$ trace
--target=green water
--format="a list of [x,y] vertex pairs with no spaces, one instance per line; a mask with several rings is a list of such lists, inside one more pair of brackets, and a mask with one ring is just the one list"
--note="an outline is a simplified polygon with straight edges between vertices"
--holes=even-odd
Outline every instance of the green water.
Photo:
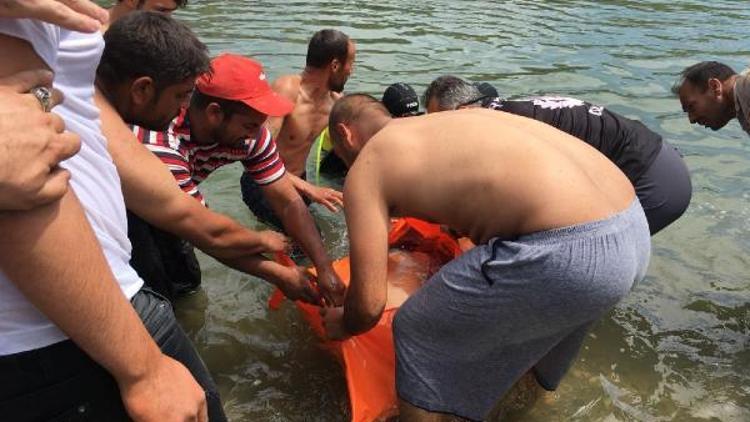
[[[378,1],[194,1],[176,16],[187,21],[216,54],[227,50],[253,56],[263,61],[271,78],[302,70],[307,41],[314,30],[336,26],[358,41],[358,58],[346,91],[363,91],[379,96],[387,85],[398,80],[410,83],[421,93],[432,78],[448,73],[492,83],[505,95],[564,94],[599,103],[628,116],[640,119],[682,150],[693,175],[694,193],[691,206],[684,217],[654,238],[649,276],[592,331],[574,367],[563,382],[554,401],[537,405],[527,420],[636,421],[750,421],[750,188],[750,139],[734,121],[720,133],[690,126],[669,90],[677,73],[685,66],[706,59],[719,59],[739,70],[750,64],[750,45],[745,28],[750,19],[746,1],[651,0],[609,1]],[[227,269],[203,255],[204,291],[179,303],[179,314],[219,384],[228,414],[234,420],[345,421],[348,417],[346,390],[338,363],[317,347],[315,339],[291,306],[271,313],[265,303],[270,289],[264,282]],[[232,166],[216,173],[201,186],[212,207],[254,227],[254,220],[241,203],[238,183],[241,168]],[[342,218],[316,209],[329,248],[336,257],[347,253]]]

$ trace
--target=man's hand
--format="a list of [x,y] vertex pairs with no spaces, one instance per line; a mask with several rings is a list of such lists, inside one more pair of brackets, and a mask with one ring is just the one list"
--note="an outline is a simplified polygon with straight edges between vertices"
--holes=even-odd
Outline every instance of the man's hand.
[[[80,140],[76,134],[64,132],[64,121],[54,113],[44,112],[40,103],[32,94],[28,93],[30,89],[40,86],[51,87],[52,77],[51,72],[39,70],[22,72],[5,78],[0,79],[0,210],[26,210],[58,200],[67,192],[70,175],[67,171],[58,166],[60,162],[74,155],[80,149]],[[56,90],[52,90],[51,107],[62,102],[62,94]]]
[[346,286],[332,267],[328,266],[317,270],[317,285],[320,292],[328,306],[339,306],[343,305],[346,290]]
[[339,208],[343,208],[344,204],[343,199],[343,193],[332,188],[320,187],[312,185],[304,194],[313,202],[318,203],[324,206],[332,212],[338,212]]
[[323,324],[327,337],[332,340],[344,340],[352,336],[346,332],[343,322],[344,307],[335,307],[333,308],[321,308],[320,313],[323,319]]
[[257,232],[261,239],[262,249],[261,253],[273,253],[282,252],[286,253],[290,250],[291,246],[288,238],[279,232],[269,230]]
[[322,303],[321,297],[311,280],[311,275],[302,268],[295,266],[293,267],[284,267],[284,272],[281,278],[275,283],[288,299],[293,301],[300,300],[307,303],[320,306]]
[[343,197],[343,193],[334,189],[325,187],[321,187],[310,184],[310,186],[302,193],[311,201],[322,205],[333,212],[338,212],[339,208],[343,208],[344,204]]
[[179,422],[188,421],[208,421],[206,399],[205,392],[184,366],[175,360],[165,355],[161,355],[160,359],[152,369],[141,379],[119,385],[122,398],[129,415],[133,420],[146,422],[169,421]]
[[72,30],[81,32],[92,33],[100,30],[102,25],[108,21],[108,12],[88,0],[0,0],[0,17],[9,18],[31,18],[54,24]]

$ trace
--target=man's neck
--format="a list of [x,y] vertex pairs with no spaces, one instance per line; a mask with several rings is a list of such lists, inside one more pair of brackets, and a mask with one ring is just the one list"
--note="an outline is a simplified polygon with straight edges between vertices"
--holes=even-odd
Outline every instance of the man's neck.
[[207,145],[215,143],[208,128],[206,123],[203,119],[203,114],[192,106],[189,106],[186,112],[186,119],[188,120],[190,127],[190,141],[197,144]]
[[328,86],[329,75],[327,70],[314,68],[308,66],[300,74],[301,78],[300,87],[311,99],[315,99],[330,96],[331,92]]
[[736,115],[735,98],[735,86],[738,75],[734,75],[722,83],[722,88],[725,94],[724,94],[727,99],[727,109],[731,112],[733,116]]
[[123,104],[119,103],[117,100],[118,97],[109,86],[97,77],[95,80],[95,86],[96,90],[100,93],[110,106],[112,106],[124,121],[129,122],[128,116],[126,116],[126,110],[124,110]]

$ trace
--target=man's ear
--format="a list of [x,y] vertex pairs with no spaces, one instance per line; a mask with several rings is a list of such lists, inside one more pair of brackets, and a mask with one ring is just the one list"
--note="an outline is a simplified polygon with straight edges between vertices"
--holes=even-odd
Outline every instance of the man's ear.
[[349,149],[353,148],[354,143],[352,131],[345,123],[341,122],[336,124],[336,130],[340,133],[340,138],[345,145]]
[[136,79],[131,83],[130,90],[131,101],[136,106],[142,107],[150,103],[155,98],[156,92],[156,88],[153,80],[150,77],[144,76]]
[[338,72],[342,65],[338,58],[334,58],[331,62],[329,66],[332,73],[334,73]]
[[708,81],[708,87],[711,93],[714,97],[720,98],[723,94],[723,85],[721,81],[719,79],[715,78],[710,78]]
[[213,127],[217,127],[221,125],[224,119],[224,111],[218,103],[212,102],[208,104],[205,110],[205,114],[207,122]]

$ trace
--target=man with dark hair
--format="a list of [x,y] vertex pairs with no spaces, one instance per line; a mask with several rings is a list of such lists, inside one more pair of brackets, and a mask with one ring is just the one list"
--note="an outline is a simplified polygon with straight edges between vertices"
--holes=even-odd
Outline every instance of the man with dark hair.
[[521,379],[553,391],[575,359],[588,328],[629,292],[645,275],[650,254],[650,240],[646,218],[627,178],[606,157],[566,133],[533,120],[482,109],[473,109],[394,120],[380,102],[368,95],[354,94],[340,99],[332,109],[329,126],[334,143],[350,167],[344,189],[351,256],[351,280],[343,308],[325,309],[324,321],[328,337],[339,339],[369,331],[381,317],[387,298],[387,244],[390,216],[416,216],[468,235],[477,246],[444,266],[401,306],[393,321],[393,337],[396,354],[396,383],[402,421],[452,420],[450,414],[473,420],[489,420],[491,408]]
[[690,66],[682,71],[680,78],[671,90],[679,97],[683,110],[687,115],[691,124],[697,123],[715,131],[721,129],[731,120],[736,117],[744,131],[750,134],[750,76],[743,74],[739,75],[730,67],[722,63],[714,61],[705,61]]
[[[316,267],[318,288],[328,304],[341,303],[343,285],[333,269],[311,215],[294,187],[269,131],[264,124],[268,116],[283,116],[291,111],[293,104],[271,90],[261,64],[234,54],[222,54],[211,61],[212,72],[202,74],[198,79],[189,107],[182,109],[166,131],[152,131],[139,127],[135,128],[136,135],[170,170],[182,190],[200,202],[205,201],[197,186],[214,171],[227,164],[241,162],[245,168],[245,173],[257,184],[291,237],[297,241]],[[320,296],[309,283],[301,283],[296,279],[289,280],[289,275],[276,275],[281,269],[271,262],[258,262],[251,272],[274,282],[291,298],[300,298],[309,302],[319,303]]]
[[[334,211],[343,204],[341,193],[333,189],[317,187],[303,181],[306,177],[305,165],[312,146],[326,126],[329,112],[333,104],[343,90],[346,82],[351,74],[356,54],[356,44],[344,33],[333,29],[325,29],[315,33],[309,42],[305,69],[299,75],[285,75],[278,78],[272,85],[273,90],[294,103],[294,109],[288,115],[269,118],[269,126],[279,148],[279,153],[296,188],[311,201],[319,203]],[[243,199],[248,206],[259,218],[276,226],[280,223],[278,217],[271,212],[258,187],[246,173],[241,180]]]
[[679,151],[641,123],[624,117],[603,107],[572,98],[558,97],[535,97],[519,100],[510,100],[486,97],[472,84],[454,76],[444,76],[433,81],[426,94],[428,112],[444,111],[467,107],[477,107],[481,104],[486,108],[498,110],[542,121],[582,140],[601,152],[621,169],[630,180],[646,213],[652,236],[679,218],[688,207],[692,194],[692,189],[689,171]]
[[187,26],[162,13],[137,11],[122,18],[112,25],[104,36],[106,46],[97,70],[97,84],[124,119],[129,123],[162,131],[167,129],[171,121],[188,102],[198,76],[210,70],[210,61],[206,47]]
[[[196,288],[200,283],[200,268],[191,245],[181,239],[190,240],[207,253],[236,269],[267,277],[247,265],[247,260],[259,260],[258,253],[284,250],[284,236],[271,232],[251,232],[229,218],[211,211],[181,191],[163,163],[138,142],[121,120],[155,131],[164,131],[187,103],[197,77],[208,71],[210,62],[206,48],[186,26],[161,13],[137,11],[117,21],[105,35],[106,46],[97,73],[97,102],[102,112],[102,128],[122,182],[128,213],[128,235],[133,245],[131,264],[150,287],[171,299]],[[285,274],[286,284],[308,284],[296,271],[281,267],[277,273]],[[278,275],[269,279],[276,284],[284,284]],[[290,288],[285,288],[289,295],[294,296]],[[236,259],[243,254],[247,259]]]
[[187,6],[188,0],[118,0],[109,10],[109,25],[111,25],[122,17],[136,10],[151,11],[168,14],[170,14],[179,8]]

